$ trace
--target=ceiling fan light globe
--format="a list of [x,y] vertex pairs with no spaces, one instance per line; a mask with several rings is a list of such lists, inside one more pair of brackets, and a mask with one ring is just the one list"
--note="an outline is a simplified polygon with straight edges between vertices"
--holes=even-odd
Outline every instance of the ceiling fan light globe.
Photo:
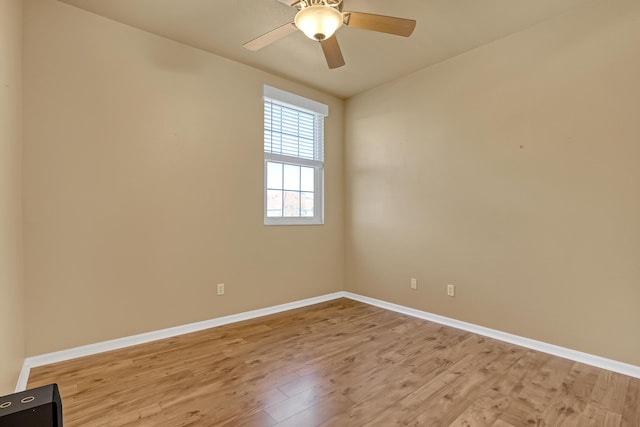
[[333,7],[320,5],[315,5],[304,8],[298,12],[295,18],[295,25],[309,38],[316,41],[321,41],[329,38],[343,25],[343,17],[341,12]]

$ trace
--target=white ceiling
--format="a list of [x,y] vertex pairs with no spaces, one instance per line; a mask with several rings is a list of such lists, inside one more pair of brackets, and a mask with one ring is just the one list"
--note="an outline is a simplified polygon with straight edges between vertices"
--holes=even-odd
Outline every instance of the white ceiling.
[[418,20],[413,36],[407,38],[344,27],[337,34],[347,66],[332,70],[328,69],[319,44],[297,32],[257,52],[252,52],[243,48],[242,44],[276,27],[292,21],[297,10],[273,0],[60,0],[67,3],[137,28],[213,53],[322,90],[342,98],[346,98],[386,82],[525,29],[565,12],[587,0],[344,0],[344,10],[382,14]]

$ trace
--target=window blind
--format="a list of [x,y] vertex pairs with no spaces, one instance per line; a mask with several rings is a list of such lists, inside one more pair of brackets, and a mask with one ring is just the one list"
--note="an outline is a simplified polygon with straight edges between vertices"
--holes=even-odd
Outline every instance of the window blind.
[[324,115],[299,109],[269,98],[264,98],[264,152],[274,154],[318,161],[323,161],[323,125]]

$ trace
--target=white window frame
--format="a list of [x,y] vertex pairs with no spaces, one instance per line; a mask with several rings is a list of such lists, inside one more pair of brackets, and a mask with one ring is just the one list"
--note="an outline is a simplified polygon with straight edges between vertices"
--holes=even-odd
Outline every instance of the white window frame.
[[[319,225],[324,224],[324,156],[323,153],[320,160],[315,160],[296,157],[274,153],[264,152],[263,207],[264,225]],[[314,168],[314,217],[267,217],[267,162],[273,162]],[[324,119],[328,114],[328,106],[319,102],[269,86],[263,85],[263,100],[268,99],[292,108],[318,115]],[[324,132],[321,128],[316,134],[314,144],[321,144],[320,153],[324,152]],[[322,128],[324,123],[322,119]]]

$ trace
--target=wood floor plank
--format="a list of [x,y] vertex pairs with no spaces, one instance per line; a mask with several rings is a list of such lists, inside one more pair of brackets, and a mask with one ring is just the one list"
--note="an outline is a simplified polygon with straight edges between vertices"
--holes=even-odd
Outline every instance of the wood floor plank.
[[585,411],[599,375],[599,370],[579,363],[574,363],[566,378],[563,380],[562,384],[541,417],[548,425],[567,426],[578,424],[582,413]]
[[632,382],[630,377],[603,370],[598,372],[598,377],[594,386],[586,408],[582,415],[578,424],[588,426],[613,426],[618,427],[622,425],[623,419],[622,415],[625,410],[627,399],[627,392]]
[[430,426],[516,427],[527,426],[607,426],[640,427],[640,380],[634,379],[347,299],[338,300],[136,346],[32,369],[28,387],[58,382],[63,401],[65,426],[148,426],[179,427],[192,426],[343,427],[411,425]]
[[525,378],[521,385],[517,386],[515,391],[521,390],[514,395],[510,405],[507,409],[500,417],[500,419],[517,427],[527,427],[533,425],[544,425],[544,421],[542,417],[544,411],[551,400],[555,395],[563,380],[574,363],[568,360],[554,357],[550,359],[537,371],[535,375],[529,378]]
[[640,426],[640,381],[630,379],[629,385],[625,402],[621,425],[624,427]]
[[630,378],[626,376],[606,371],[602,371],[599,376],[594,387],[591,397],[592,403],[596,404],[605,409],[614,413],[622,414],[624,409],[629,382]]
[[248,427],[269,427],[274,426],[278,423],[264,411],[258,411],[260,412],[249,414],[250,415],[243,414],[233,417],[224,422],[218,423],[219,427],[235,427],[239,426]]
[[[425,412],[425,402],[433,403],[439,401],[449,393],[453,385],[459,384],[466,375],[471,375],[477,370],[482,368],[487,364],[497,358],[498,354],[491,347],[477,353],[468,355],[453,365],[447,370],[408,395],[392,406],[388,406],[375,420],[362,424],[365,426],[396,425],[394,424],[407,425],[418,416]],[[438,413],[444,417],[448,414]]]
[[488,394],[480,397],[464,410],[449,426],[452,427],[467,427],[471,426],[478,427],[490,427],[497,421],[499,416],[503,413],[510,403],[510,398],[494,392],[488,392]]
[[277,427],[297,427],[306,426],[310,427],[319,425],[335,415],[346,412],[353,403],[343,396],[338,395],[334,395],[321,400],[316,404],[299,412],[277,424]]
[[457,418],[450,424],[453,426],[489,426],[512,425],[497,419],[504,413],[511,403],[512,397],[516,391],[522,390],[523,379],[534,374],[551,356],[541,354],[528,350],[522,349],[522,354],[515,363],[511,365],[509,369],[505,370],[502,375],[498,375],[494,382],[489,386],[490,390],[473,403]]
[[498,352],[497,358],[473,372],[463,376],[458,384],[449,388],[448,392],[441,398],[425,407],[425,411],[412,420],[411,425],[419,426],[434,425],[450,425],[482,396],[487,396],[489,384],[493,382],[496,375],[509,369],[521,356],[523,351],[519,349],[508,350],[504,349]]

